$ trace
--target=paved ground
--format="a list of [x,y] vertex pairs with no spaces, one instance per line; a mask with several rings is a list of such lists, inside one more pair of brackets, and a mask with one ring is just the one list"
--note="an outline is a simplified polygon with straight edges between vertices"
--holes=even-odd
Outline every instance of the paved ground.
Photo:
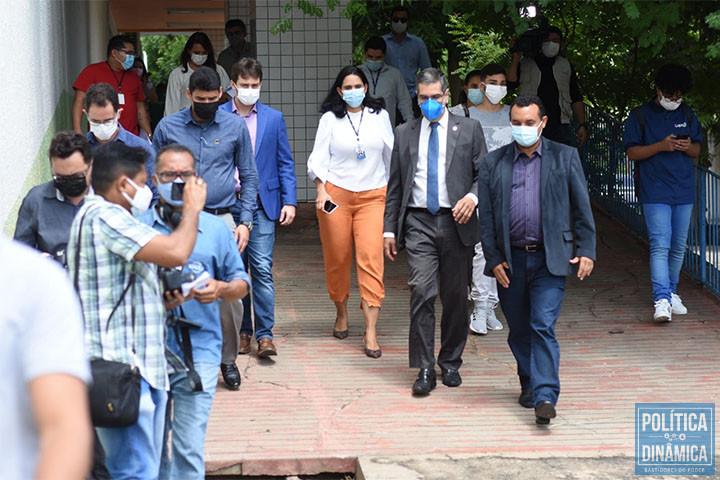
[[[570,279],[557,331],[562,350],[561,371],[562,391],[558,405],[559,416],[549,428],[536,427],[532,411],[521,408],[516,402],[519,389],[515,374],[515,363],[506,342],[506,331],[470,337],[464,354],[463,385],[455,390],[440,385],[428,398],[412,398],[410,391],[416,372],[407,367],[407,344],[409,295],[405,257],[386,267],[386,297],[379,328],[383,357],[376,360],[365,357],[362,350],[363,327],[356,286],[351,293],[350,337],[340,341],[331,336],[335,313],[325,288],[322,257],[315,219],[309,205],[303,205],[296,225],[278,231],[275,266],[277,298],[275,335],[279,353],[276,361],[260,361],[254,354],[237,358],[244,380],[239,392],[226,391],[220,383],[210,421],[205,454],[209,473],[256,475],[291,475],[355,471],[357,457],[440,454],[468,454],[519,457],[574,456],[633,456],[634,446],[634,402],[719,402],[720,391],[720,307],[715,297],[684,276],[679,291],[691,313],[665,325],[652,325],[647,249],[617,224],[598,212],[598,262],[595,274],[583,282]],[[632,476],[632,462],[627,462],[627,476]]]

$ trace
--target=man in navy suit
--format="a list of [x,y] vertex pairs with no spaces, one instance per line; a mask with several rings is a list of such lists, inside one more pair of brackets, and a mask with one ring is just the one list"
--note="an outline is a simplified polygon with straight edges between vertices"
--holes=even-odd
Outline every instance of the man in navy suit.
[[500,304],[509,326],[508,343],[516,359],[521,386],[520,404],[527,408],[535,408],[536,423],[546,426],[556,415],[555,407],[559,394],[559,348],[554,329],[560,311],[565,289],[565,278],[576,265],[580,281],[591,274],[594,265],[596,241],[595,228],[584,174],[577,149],[540,137],[548,119],[543,104],[537,96],[518,96],[512,105],[510,115],[514,142],[491,152],[483,158],[480,170],[478,202],[481,240],[486,258],[485,274],[497,278]]
[[[241,58],[231,69],[231,84],[236,93],[233,100],[222,105],[219,109],[239,115],[245,120],[252,141],[259,181],[258,196],[258,207],[255,212],[249,242],[244,253],[244,259],[253,280],[252,304],[254,315],[254,331],[258,346],[258,356],[265,357],[277,355],[277,349],[273,342],[274,310],[275,297],[272,273],[275,221],[284,226],[290,225],[295,218],[297,202],[295,167],[289,144],[283,113],[258,102],[263,75],[261,65],[255,58]],[[240,331],[239,353],[250,354],[253,329],[249,297],[245,297],[243,319]]]

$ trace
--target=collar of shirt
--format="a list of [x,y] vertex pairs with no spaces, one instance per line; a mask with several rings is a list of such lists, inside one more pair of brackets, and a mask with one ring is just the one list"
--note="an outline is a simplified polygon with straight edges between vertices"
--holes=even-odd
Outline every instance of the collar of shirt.
[[405,37],[402,42],[398,42],[395,37],[392,33],[387,33],[385,39],[387,43],[389,41],[399,45],[400,45],[408,43],[413,40],[414,40],[414,35],[408,33],[407,32]]
[[[528,158],[531,159],[536,155],[541,158],[542,156],[542,148],[543,142],[541,137],[539,142],[536,148],[532,153],[532,155]],[[528,156],[519,149],[516,142],[514,145],[515,150],[514,161],[515,162],[523,155]]]
[[[447,129],[448,124],[449,120],[449,112],[447,106],[445,106],[442,116],[438,122],[443,129]],[[429,129],[431,122],[423,115],[421,125],[423,129]]]
[[[257,103],[255,103],[250,111],[247,115],[241,115],[242,116],[246,118],[252,116],[253,114],[257,114]],[[235,100],[233,97],[232,104],[232,113],[240,115],[239,111],[235,102]]]

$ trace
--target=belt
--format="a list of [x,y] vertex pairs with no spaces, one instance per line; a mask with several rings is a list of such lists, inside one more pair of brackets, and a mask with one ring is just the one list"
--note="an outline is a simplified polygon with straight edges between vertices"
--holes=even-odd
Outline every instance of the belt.
[[[428,214],[433,215],[427,208],[411,207],[407,207],[408,212],[409,211],[420,212]],[[450,214],[452,213],[452,209],[443,207],[438,209],[438,213],[434,215],[446,214]]]
[[516,249],[523,250],[529,253],[534,253],[542,250],[544,246],[543,244],[529,244],[527,245],[512,245],[511,247],[512,249]]
[[229,213],[231,213],[231,207],[215,208],[209,208],[207,207],[203,209],[203,210],[208,213],[215,215],[223,215]]

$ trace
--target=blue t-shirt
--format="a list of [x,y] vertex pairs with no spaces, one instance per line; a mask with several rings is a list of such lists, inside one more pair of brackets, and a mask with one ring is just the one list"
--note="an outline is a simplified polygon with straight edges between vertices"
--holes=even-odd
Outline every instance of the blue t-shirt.
[[[210,213],[200,212],[197,240],[187,264],[183,268],[183,273],[193,273],[197,275],[206,270],[214,279],[226,282],[238,279],[245,280],[250,286],[250,281],[243,264],[232,233],[224,221]],[[222,339],[219,306],[217,301],[209,304],[203,304],[195,300],[189,300],[181,305],[184,316],[193,322],[203,325],[200,329],[189,328],[194,362],[221,364]],[[153,208],[140,216],[139,220],[164,234],[170,234],[171,230],[159,216],[156,209]],[[183,359],[182,347],[178,344],[174,330],[168,329],[167,348]]]
[[[636,190],[640,203],[656,203],[673,205],[692,204],[695,199],[695,174],[693,161],[686,153],[678,151],[664,151],[644,160],[634,162],[639,180],[636,184]],[[640,107],[645,119],[645,129],[644,136],[635,110],[631,113],[625,124],[623,147],[626,151],[629,147],[649,145],[661,141],[670,134],[689,134],[692,142],[702,142],[702,133],[700,123],[692,110],[688,106],[691,118],[686,118],[686,108],[682,106],[673,111],[667,111],[653,100]]]

